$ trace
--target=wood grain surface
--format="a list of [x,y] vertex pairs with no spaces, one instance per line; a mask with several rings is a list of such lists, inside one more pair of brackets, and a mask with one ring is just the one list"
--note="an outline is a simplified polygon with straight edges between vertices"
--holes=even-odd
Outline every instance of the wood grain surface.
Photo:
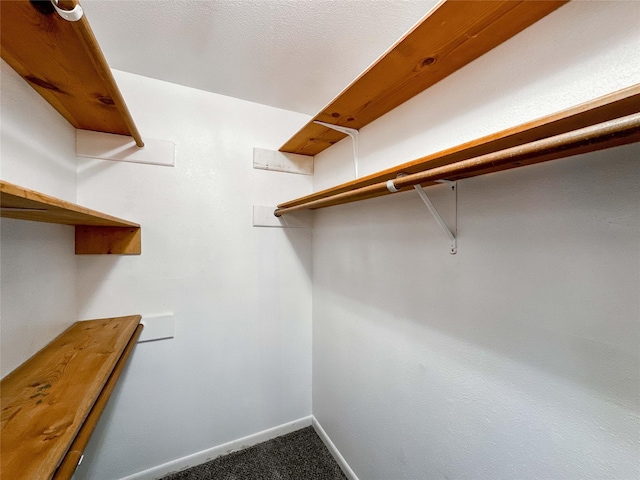
[[143,325],[139,324],[136,329],[111,374],[94,405],[53,477],[54,480],[67,480],[72,477],[94,430],[122,373],[130,355],[134,348],[143,329]]
[[81,225],[127,227],[139,227],[139,224],[115,217],[68,202],[42,193],[0,180],[0,216],[8,218],[71,225]]
[[32,480],[51,479],[92,408],[137,327],[141,316],[130,316],[77,322],[35,355],[3,379],[1,383],[1,431],[2,453],[0,460],[0,477],[8,479],[27,479]]
[[137,255],[141,254],[141,228],[137,227],[107,227],[85,226],[75,226],[75,254],[106,254],[129,255]]
[[[516,146],[612,120],[640,112],[640,84],[604,96],[557,113],[529,122],[438,152],[434,153],[400,165],[296,199],[278,205],[279,210],[289,209],[298,205],[309,204],[316,201],[397,178],[401,174],[412,174],[451,164]],[[501,164],[493,167],[457,175],[451,174],[450,181],[560,158],[571,154],[586,153],[597,146],[588,146],[574,147],[573,152],[565,151],[536,156],[517,162]],[[383,189],[369,194],[367,198],[390,194],[389,190]],[[609,147],[621,144],[621,139],[610,139]],[[422,186],[427,186],[434,183],[426,183]],[[598,148],[605,148],[602,143]]]
[[563,5],[567,1],[484,1],[446,0],[439,4],[409,32],[394,45],[379,59],[347,87],[318,114],[279,149],[284,152],[314,156],[346,136],[313,122],[317,120],[358,130],[492,49]]
[[[566,157],[632,143],[640,142],[640,112],[588,127],[490,153],[451,164],[445,165],[406,175],[393,180],[394,192],[404,192],[412,190],[415,185],[430,185],[440,180],[454,180],[489,173],[500,169],[542,161]],[[278,207],[274,213],[278,216],[296,211],[329,207],[351,202],[364,200],[389,193],[387,182],[383,181],[286,208]]]
[[[76,128],[132,136],[139,147],[143,146],[143,142],[92,31],[85,15],[78,22],[70,22],[61,18],[47,2],[37,2],[38,8],[27,0],[0,1],[0,41],[2,58]],[[60,1],[62,8],[71,10],[77,2],[73,0]]]

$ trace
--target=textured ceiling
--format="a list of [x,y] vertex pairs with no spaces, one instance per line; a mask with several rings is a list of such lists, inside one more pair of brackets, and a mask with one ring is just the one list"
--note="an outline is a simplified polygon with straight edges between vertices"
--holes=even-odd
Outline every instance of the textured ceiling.
[[82,0],[82,4],[92,28],[111,67],[117,69],[217,93],[312,115],[316,113],[383,53],[436,4],[436,0]]

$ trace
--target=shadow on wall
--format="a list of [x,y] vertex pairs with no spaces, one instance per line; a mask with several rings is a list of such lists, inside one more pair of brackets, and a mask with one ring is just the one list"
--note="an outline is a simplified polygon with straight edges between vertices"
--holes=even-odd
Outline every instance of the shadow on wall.
[[[82,292],[77,297],[78,312],[83,312],[91,309],[92,300],[99,297],[103,299],[107,295],[108,291],[105,287],[111,274],[116,268],[119,263],[125,261],[124,256],[118,255],[82,255],[83,267],[83,274],[81,280],[82,284],[78,286],[78,292]],[[113,307],[109,311],[108,315],[112,316],[129,315],[137,312],[126,311],[122,311],[121,303],[117,298],[113,298],[113,301],[109,304]],[[139,256],[133,256],[134,259]]]
[[[308,234],[310,229],[304,228],[284,228],[283,230],[300,263],[303,267],[307,276],[311,281],[312,278],[312,263],[310,260],[309,241]],[[295,219],[304,224],[313,225],[314,211],[304,211],[300,212],[295,212],[289,215],[291,218]]]
[[[77,294],[78,312],[91,311],[91,305],[94,299],[108,297],[110,288],[106,288],[109,278],[116,269],[118,265],[124,262],[140,262],[141,255],[79,255],[77,257],[82,274],[78,279]],[[123,163],[114,161],[86,159],[79,159],[77,170],[79,181],[84,182],[107,171],[118,168]],[[109,311],[102,315],[116,316],[137,313],[126,309],[121,301],[114,295],[110,295],[114,298],[109,304]],[[114,213],[111,207],[97,209],[128,220],[133,220],[126,214]],[[145,225],[142,225],[142,249],[143,255],[145,250]],[[115,191],[108,191],[108,195],[116,195]],[[85,205],[80,198],[79,203]]]
[[[540,88],[540,82],[565,74],[567,66],[593,63],[615,45],[623,45],[633,40],[637,27],[637,6],[630,2],[623,8],[611,9],[607,2],[591,2],[587,4],[566,4],[551,15],[565,18],[564,22],[570,24],[572,16],[578,11],[581,21],[579,25],[557,31],[541,31],[541,25],[535,25],[519,34],[535,43],[536,48],[531,49],[523,56],[520,42],[507,42],[481,57],[481,62],[474,62],[448,78],[446,82],[437,84],[420,94],[428,108],[415,108],[415,101],[407,102],[385,116],[384,135],[370,135],[361,146],[361,159],[377,152],[383,156],[394,155],[394,148],[414,138],[422,139],[425,131],[447,131],[454,132],[459,143],[475,139],[479,135],[472,130],[459,128],[460,120],[459,112],[485,112],[490,115],[499,110],[495,104],[501,104],[511,112],[538,111],[537,105],[565,104],[553,111],[558,111],[574,105],[569,92],[547,87]],[[417,155],[426,155],[450,146],[439,144],[439,135],[434,135],[424,151],[420,150]],[[615,15],[617,29],[602,28],[600,13],[606,13],[606,18]],[[582,98],[579,93],[582,89],[575,87],[576,98]],[[473,88],[469,88],[468,80],[474,78]],[[603,94],[594,89],[594,98]],[[401,161],[412,161],[414,156]],[[524,121],[540,117],[536,115]],[[495,133],[491,131],[480,135]]]
[[21,160],[32,162],[38,166],[43,165],[47,165],[47,169],[56,172],[63,172],[64,175],[73,174],[75,169],[75,163],[68,158],[55,154],[53,150],[43,143],[34,142],[32,132],[18,127],[10,122],[4,122],[2,128],[2,150],[8,152],[21,152]]
[[[639,145],[633,145],[464,181],[458,183],[458,255],[448,255],[448,242],[416,195],[408,193],[318,211],[314,231],[314,322],[324,322],[318,311],[340,319],[358,316],[374,330],[402,328],[399,320],[412,322],[426,334],[432,329],[492,351],[594,391],[616,403],[635,410],[639,408],[637,339],[640,333],[638,290],[640,286],[640,214],[638,210],[640,176]],[[442,190],[429,189],[436,208],[443,204]]]
[[107,434],[108,426],[111,425],[115,415],[115,411],[119,402],[133,360],[135,362],[136,350],[134,348],[131,358],[126,364],[121,374],[121,378],[116,384],[110,398],[105,407],[91,436],[91,440],[87,445],[83,454],[83,459],[77,467],[73,477],[78,480],[91,478],[92,461],[100,457],[100,452],[104,449],[105,445],[108,440]]

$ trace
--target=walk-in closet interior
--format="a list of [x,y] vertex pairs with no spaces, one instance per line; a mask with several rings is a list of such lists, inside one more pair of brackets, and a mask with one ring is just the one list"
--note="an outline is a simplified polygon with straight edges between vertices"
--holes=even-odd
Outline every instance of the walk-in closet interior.
[[1,82],[0,219],[1,407],[0,476],[5,480],[288,479],[410,480],[451,479],[638,480],[640,473],[640,1],[628,0],[1,0],[0,7]]

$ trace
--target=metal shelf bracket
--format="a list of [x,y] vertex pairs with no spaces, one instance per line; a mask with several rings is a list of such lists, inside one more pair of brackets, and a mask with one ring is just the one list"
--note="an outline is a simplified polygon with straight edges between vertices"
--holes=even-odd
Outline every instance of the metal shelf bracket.
[[455,234],[457,233],[457,185],[455,181],[442,180],[437,183],[445,183],[449,185],[449,190],[453,198],[454,226],[454,231],[452,232],[446,224],[429,198],[421,185],[414,185],[414,187],[420,197],[440,227],[447,236],[450,243],[450,247],[449,254],[457,254],[457,242]]
[[343,133],[347,135],[351,138],[353,147],[354,163],[354,174],[356,179],[359,178],[358,163],[359,150],[358,145],[358,137],[359,131],[356,129],[335,125],[319,121],[314,121],[314,123],[321,125],[339,132]]
[[52,5],[56,12],[64,19],[70,22],[74,22],[78,21],[82,18],[84,13],[82,7],[78,4],[71,10],[64,10],[58,6],[59,0],[51,0]]

